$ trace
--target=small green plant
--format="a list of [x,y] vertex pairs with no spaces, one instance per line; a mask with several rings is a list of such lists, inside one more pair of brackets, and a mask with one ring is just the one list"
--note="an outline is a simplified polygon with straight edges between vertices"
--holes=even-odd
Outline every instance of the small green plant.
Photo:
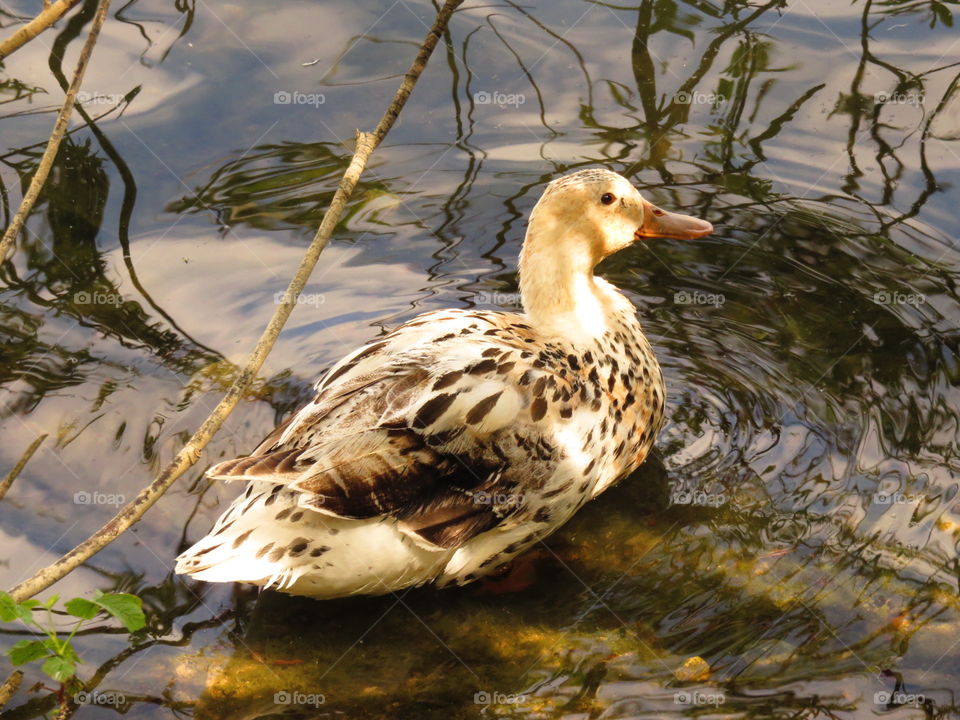
[[18,642],[5,652],[14,666],[42,660],[42,671],[62,686],[76,677],[76,665],[81,661],[73,645],[73,639],[80,627],[99,616],[111,616],[119,620],[130,633],[143,628],[145,623],[141,599],[134,595],[123,593],[104,593],[98,590],[91,599],[76,597],[64,603],[64,611],[77,620],[68,636],[61,638],[54,622],[53,611],[60,596],[54,596],[43,602],[32,598],[18,603],[6,592],[0,591],[0,621],[11,622],[19,619],[29,628],[43,635],[43,639],[25,639]]

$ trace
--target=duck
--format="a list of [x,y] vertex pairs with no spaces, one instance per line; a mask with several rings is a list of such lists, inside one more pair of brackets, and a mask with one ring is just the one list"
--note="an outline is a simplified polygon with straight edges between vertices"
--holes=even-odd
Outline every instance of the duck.
[[438,587],[462,586],[509,567],[511,560],[561,527],[578,509],[640,466],[651,450],[663,421],[666,392],[660,366],[628,297],[593,271],[602,259],[648,238],[695,239],[713,232],[710,222],[653,206],[625,177],[601,167],[566,174],[548,183],[530,214],[518,262],[522,313],[469,309],[447,309],[423,313],[345,356],[320,378],[313,399],[270,433],[248,456],[218,462],[206,472],[210,480],[245,483],[245,490],[216,521],[211,531],[177,557],[175,572],[208,582],[240,582],[318,599],[385,594],[430,583]]

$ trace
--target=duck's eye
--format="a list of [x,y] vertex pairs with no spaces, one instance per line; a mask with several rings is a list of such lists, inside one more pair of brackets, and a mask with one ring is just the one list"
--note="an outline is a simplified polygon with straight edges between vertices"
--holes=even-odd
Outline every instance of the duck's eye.
[[610,193],[604,193],[601,197],[601,203],[605,205],[609,205],[613,203],[616,198]]

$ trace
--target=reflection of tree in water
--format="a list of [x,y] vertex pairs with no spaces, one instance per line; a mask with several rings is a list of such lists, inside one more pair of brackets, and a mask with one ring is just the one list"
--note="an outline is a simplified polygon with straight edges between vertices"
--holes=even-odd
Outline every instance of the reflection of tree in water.
[[[146,351],[171,373],[187,377],[204,376],[203,389],[195,381],[186,387],[180,406],[185,404],[201,389],[225,390],[233,369],[218,352],[196,341],[156,302],[139,280],[130,251],[129,229],[138,196],[134,173],[95,121],[79,103],[76,110],[116,171],[123,186],[117,234],[134,297],[125,294],[108,273],[106,263],[97,246],[110,187],[103,159],[88,140],[78,143],[68,135],[59,152],[50,177],[34,209],[33,216],[45,215],[45,228],[39,236],[30,224],[21,241],[27,271],[21,278],[14,263],[7,262],[0,271],[7,289],[24,297],[43,314],[24,309],[12,302],[0,302],[0,334],[5,346],[0,365],[0,380],[23,380],[16,397],[5,402],[4,413],[28,411],[53,390],[87,382],[97,367],[113,367],[113,372],[138,374],[133,367],[118,368],[89,348],[72,349],[63,344],[41,340],[46,323],[44,316],[68,319],[122,345]],[[56,36],[50,58],[51,68],[63,90],[69,84],[61,66],[66,47],[83,32],[97,5],[87,2]],[[286,372],[258,386],[255,395],[277,403],[277,412],[285,411],[303,395],[304,382]],[[16,171],[25,190],[43,150],[42,143],[8,152],[0,161]],[[182,37],[193,23],[194,4],[189,0],[177,1],[174,8],[183,20],[178,37]],[[37,91],[10,79],[0,89],[23,94]],[[7,223],[12,212],[6,188],[0,184],[0,197]],[[132,0],[116,13],[122,21],[139,24],[125,16],[137,2]],[[117,382],[104,382],[98,404],[117,388]],[[142,59],[144,63],[154,44],[140,24],[145,43]],[[124,98],[127,103],[141,91],[137,86]],[[155,61],[161,62],[170,49],[170,44]],[[66,327],[51,330],[60,338]]]
[[179,26],[175,35],[168,31],[162,34],[161,38],[167,46],[157,52],[155,58],[148,57],[158,43],[151,35],[143,21],[132,16],[132,11],[136,10],[140,0],[129,0],[115,13],[114,17],[122,22],[135,26],[144,43],[144,47],[140,55],[140,63],[149,66],[161,63],[165,60],[176,43],[188,33],[193,25],[196,11],[196,0],[174,0],[173,5],[175,11],[181,15],[170,23]]
[[[41,237],[31,225],[24,231],[20,246],[26,257],[27,272],[21,278],[14,263],[6,262],[1,270],[7,289],[27,298],[34,307],[43,309],[51,318],[66,318],[126,346],[146,350],[172,372],[190,375],[222,357],[216,352],[194,341],[158,306],[140,284],[130,260],[128,228],[136,197],[136,184],[126,164],[80,104],[76,110],[117,169],[124,186],[119,237],[132,284],[140,292],[140,299],[127,298],[107,272],[106,264],[96,244],[109,194],[109,181],[103,158],[97,155],[89,140],[78,143],[68,136],[62,144],[50,176],[33,211],[34,217],[44,214],[45,226]],[[73,350],[58,343],[51,345],[39,339],[45,325],[42,316],[7,303],[0,304],[6,350],[0,370],[5,381],[21,379],[26,387],[14,400],[7,402],[5,412],[24,412],[35,406],[51,390],[84,382],[96,367],[112,365],[89,349]],[[68,83],[61,66],[67,46],[81,34],[95,11],[96,3],[86,3],[66,21],[64,29],[56,35],[50,59],[51,68],[63,90]],[[1,159],[19,175],[22,187],[26,188],[42,152],[42,144],[11,151]],[[3,197],[6,217],[11,212],[5,187]],[[109,394],[116,386],[108,381],[102,390]],[[56,336],[62,336],[65,328],[59,326]]]
[[[34,218],[43,212],[44,225],[34,221],[20,244],[25,272],[9,261],[2,268],[7,291],[23,297],[42,314],[9,301],[0,303],[0,341],[4,346],[0,368],[0,382],[19,382],[16,394],[5,401],[3,414],[30,412],[49,392],[91,381],[99,367],[111,368],[96,400],[98,406],[120,387],[115,376],[136,376],[141,371],[133,366],[121,366],[88,347],[75,349],[43,336],[53,332],[55,339],[70,331],[63,321],[76,324],[125,347],[144,351],[172,374],[190,379],[176,405],[183,410],[200,392],[227,390],[234,369],[218,352],[195,341],[151,299],[137,278],[129,251],[123,254],[133,284],[139,294],[138,300],[130,298],[111,276],[96,239],[101,229],[110,186],[101,158],[94,153],[89,141],[79,144],[68,140],[61,148],[54,167],[34,210]],[[307,382],[286,371],[257,384],[251,395],[271,403],[279,414],[302,402]],[[17,166],[27,183],[39,150]],[[133,194],[125,193],[123,214],[128,220],[135,200],[135,185]],[[51,320],[54,328],[45,332],[45,313]],[[153,457],[153,447],[144,447],[145,456]]]
[[[68,318],[125,346],[146,349],[174,372],[191,373],[218,358],[216,353],[189,340],[151,317],[138,301],[127,299],[107,273],[107,266],[96,243],[110,187],[102,159],[94,154],[89,142],[79,144],[69,141],[62,146],[52,173],[37,203],[34,216],[44,212],[45,226],[39,235],[34,222],[19,246],[25,258],[22,276],[13,263],[4,265],[6,288],[27,298],[34,307],[41,308],[55,317]],[[7,318],[3,323],[10,360],[0,366],[8,381],[19,376],[30,387],[7,410],[22,411],[31,408],[50,390],[85,380],[79,366],[100,363],[88,349],[72,351],[60,345],[53,349],[38,339],[42,325],[37,316],[7,303],[0,310]],[[32,173],[27,168],[21,167],[25,179]],[[27,317],[35,319],[30,324],[23,322]]]
[[[255,147],[238,159],[229,161],[212,173],[209,180],[192,195],[170,203],[166,210],[174,213],[213,212],[224,231],[239,224],[266,230],[289,228],[311,230],[317,226],[336,189],[340,177],[348,164],[349,158],[342,148],[330,143],[286,143],[276,145],[268,144]],[[382,183],[363,179],[358,186],[357,196],[367,200],[387,191]],[[364,204],[354,198],[342,222],[347,223]]]

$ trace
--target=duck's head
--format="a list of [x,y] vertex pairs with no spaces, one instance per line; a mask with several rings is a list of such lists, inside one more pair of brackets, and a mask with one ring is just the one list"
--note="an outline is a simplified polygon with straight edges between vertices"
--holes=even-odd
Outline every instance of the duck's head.
[[714,228],[709,222],[686,215],[664,211],[646,200],[625,177],[604,169],[588,169],[569,174],[550,183],[532,212],[520,261],[520,283],[524,306],[528,314],[544,323],[571,312],[579,305],[589,304],[596,287],[593,276],[594,267],[606,257],[645,238],[695,239],[711,233]]
[[544,225],[552,226],[565,236],[587,245],[589,260],[594,265],[604,258],[644,238],[696,239],[714,231],[711,223],[694,217],[665,211],[647,201],[633,185],[621,175],[605,169],[587,169],[564,176],[550,183],[537,205],[531,218],[531,225],[542,221]]

